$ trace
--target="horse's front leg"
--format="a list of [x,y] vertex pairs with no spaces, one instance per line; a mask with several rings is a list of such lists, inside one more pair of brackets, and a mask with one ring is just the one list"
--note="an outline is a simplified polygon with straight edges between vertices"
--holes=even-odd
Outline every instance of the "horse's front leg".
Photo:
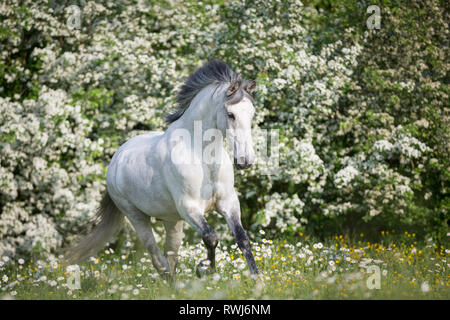
[[239,201],[236,194],[234,193],[230,195],[223,199],[219,199],[217,205],[217,209],[220,214],[223,215],[232,231],[235,238],[237,244],[240,249],[245,257],[252,275],[255,275],[259,273],[259,271],[254,258],[251,247],[251,243],[246,232],[243,227],[241,221],[241,214]]
[[182,200],[178,203],[177,208],[181,216],[200,234],[207,249],[207,259],[200,262],[196,268],[196,273],[199,278],[207,272],[213,273],[216,271],[215,258],[215,249],[218,243],[218,237],[216,233],[208,223],[204,216],[204,211],[200,207],[196,205],[196,201],[188,200]]

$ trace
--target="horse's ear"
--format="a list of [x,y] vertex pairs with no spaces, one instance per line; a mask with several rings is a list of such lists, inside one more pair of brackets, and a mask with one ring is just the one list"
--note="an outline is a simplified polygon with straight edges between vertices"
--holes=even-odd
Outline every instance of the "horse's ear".
[[247,84],[246,91],[250,94],[252,94],[256,87],[256,82],[255,80],[251,80],[248,85]]
[[228,97],[229,97],[234,94],[237,90],[239,86],[239,84],[237,80],[236,80],[232,82],[229,87],[226,94],[227,96]]

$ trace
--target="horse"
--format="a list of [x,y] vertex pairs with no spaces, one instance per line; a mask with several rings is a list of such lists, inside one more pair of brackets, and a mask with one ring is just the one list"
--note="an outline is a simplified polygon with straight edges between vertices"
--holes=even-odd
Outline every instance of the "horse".
[[[250,240],[241,223],[240,203],[235,189],[233,164],[236,169],[248,169],[255,161],[251,132],[252,122],[255,111],[252,94],[257,83],[253,80],[246,80],[222,61],[211,60],[190,74],[176,96],[177,109],[165,117],[169,127],[163,132],[149,132],[132,138],[119,147],[109,163],[106,178],[106,190],[97,213],[99,222],[88,235],[75,246],[66,251],[66,261],[78,262],[96,254],[119,229],[124,217],[128,219],[151,256],[153,265],[163,278],[172,280],[176,274],[177,254],[184,236],[183,225],[185,221],[199,233],[207,250],[207,259],[201,261],[196,267],[197,276],[215,272],[215,249],[218,244],[218,235],[205,218],[205,213],[214,208],[225,219],[234,236],[236,242],[247,262],[251,275],[256,276],[259,271],[252,253]],[[156,242],[149,217],[162,220],[166,235],[163,255]],[[228,147],[233,149],[234,161],[231,161],[224,142],[228,142]]]

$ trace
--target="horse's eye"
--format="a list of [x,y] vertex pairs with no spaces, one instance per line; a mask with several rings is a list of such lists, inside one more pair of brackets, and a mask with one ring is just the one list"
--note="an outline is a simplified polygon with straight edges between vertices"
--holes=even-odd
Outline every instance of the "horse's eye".
[[235,118],[234,114],[230,112],[228,112],[228,115],[227,113],[229,119],[230,119],[234,120]]

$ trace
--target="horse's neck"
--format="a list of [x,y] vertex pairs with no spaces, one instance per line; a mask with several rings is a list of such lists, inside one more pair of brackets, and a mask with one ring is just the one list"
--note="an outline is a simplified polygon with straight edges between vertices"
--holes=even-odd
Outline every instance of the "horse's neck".
[[204,148],[206,144],[217,143],[222,145],[224,139],[214,139],[214,142],[208,141],[204,141],[203,137],[205,137],[205,132],[212,129],[217,129],[217,120],[216,122],[217,107],[216,103],[211,97],[212,88],[208,87],[201,91],[193,100],[189,107],[180,118],[170,125],[167,131],[172,132],[176,130],[187,130],[191,137],[193,144],[199,134],[203,142],[202,148]]

